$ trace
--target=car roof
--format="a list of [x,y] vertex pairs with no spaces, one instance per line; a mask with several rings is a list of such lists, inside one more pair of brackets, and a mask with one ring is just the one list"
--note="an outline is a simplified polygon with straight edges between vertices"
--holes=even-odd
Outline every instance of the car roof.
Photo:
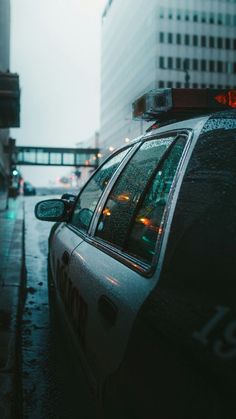
[[209,119],[210,115],[206,116],[197,117],[189,119],[188,119],[177,122],[166,124],[158,128],[152,130],[146,133],[143,137],[146,138],[154,134],[159,134],[164,132],[173,131],[184,129],[192,129],[192,130],[196,129],[200,126],[203,126],[208,119]]
[[[119,147],[111,154],[113,155],[137,143],[142,142],[159,134],[182,130],[191,130],[195,131],[197,136],[199,136],[204,126],[209,122],[216,120],[220,121],[220,119],[230,120],[235,119],[235,124],[229,124],[226,123],[224,127],[221,126],[221,128],[228,129],[236,128],[236,110],[228,109],[230,110],[225,110],[216,112],[212,112],[206,115],[202,115],[194,117],[188,119],[184,119],[180,121],[171,123],[166,123],[159,127],[152,129],[145,133],[131,140],[129,144]],[[214,128],[214,123],[209,123],[208,131],[218,128],[216,123]],[[112,156],[110,155],[105,159],[103,163],[108,160]]]
[[[159,127],[152,129],[144,134],[138,137],[131,141],[132,145],[133,144],[142,140],[145,140],[150,137],[154,135],[158,135],[170,131],[184,130],[185,129],[198,130],[200,131],[208,120],[214,117],[218,119],[225,118],[235,118],[236,122],[236,110],[223,110],[225,111],[214,112],[207,115],[202,115],[183,120],[176,122],[165,123],[165,124]],[[231,128],[230,126],[227,128]]]

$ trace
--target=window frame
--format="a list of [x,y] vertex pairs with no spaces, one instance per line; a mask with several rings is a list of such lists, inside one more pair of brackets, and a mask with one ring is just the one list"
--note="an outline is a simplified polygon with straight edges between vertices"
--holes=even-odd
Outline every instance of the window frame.
[[[170,150],[181,135],[186,136],[186,144],[181,158],[178,164],[176,172],[173,180],[171,190],[166,205],[163,225],[166,226],[168,222],[170,210],[172,206],[173,196],[179,177],[180,170],[186,158],[191,142],[193,135],[193,130],[189,129],[180,129],[178,130],[166,131],[162,133],[153,135],[147,138],[144,137],[136,146],[132,153],[128,153],[130,157],[122,166],[122,169],[119,165],[119,170],[110,182],[109,187],[105,190],[100,199],[98,207],[100,209],[95,213],[91,222],[89,234],[86,234],[85,241],[133,270],[146,277],[151,277],[155,271],[159,259],[160,253],[155,255],[151,264],[148,264],[129,254],[124,251],[119,249],[108,242],[96,236],[95,235],[102,210],[112,189],[115,185],[118,179],[128,162],[138,150],[144,142],[151,140],[160,139],[166,136],[175,135],[173,143],[166,152],[156,168],[156,171],[165,159],[166,154],[168,154]],[[162,236],[161,240],[157,240],[155,247],[161,249],[163,238]],[[182,172],[181,182],[184,175]]]

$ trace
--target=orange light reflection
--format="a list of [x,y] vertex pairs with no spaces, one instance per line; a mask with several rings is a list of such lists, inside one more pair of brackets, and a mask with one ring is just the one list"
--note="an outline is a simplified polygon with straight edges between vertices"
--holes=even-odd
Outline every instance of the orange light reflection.
[[126,194],[120,194],[119,196],[118,194],[116,198],[117,200],[122,202],[123,201],[129,201],[130,199],[130,197]]
[[106,207],[103,211],[103,215],[108,216],[112,215],[111,214],[111,211],[107,208]]
[[120,285],[118,281],[119,280],[117,280],[114,278],[109,276],[105,276],[105,279],[111,283],[116,286],[119,286]]

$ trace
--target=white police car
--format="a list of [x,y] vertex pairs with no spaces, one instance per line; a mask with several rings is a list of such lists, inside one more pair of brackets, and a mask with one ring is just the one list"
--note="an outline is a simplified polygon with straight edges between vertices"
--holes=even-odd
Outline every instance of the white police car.
[[80,344],[82,361],[99,402],[102,418],[132,419],[235,418],[236,356],[236,124],[236,90],[218,92],[206,89],[171,89],[158,92],[159,120],[145,135],[116,152],[99,167],[81,191],[75,200],[50,200],[39,202],[34,212],[39,219],[60,221],[53,227],[49,241],[49,268],[52,279]]

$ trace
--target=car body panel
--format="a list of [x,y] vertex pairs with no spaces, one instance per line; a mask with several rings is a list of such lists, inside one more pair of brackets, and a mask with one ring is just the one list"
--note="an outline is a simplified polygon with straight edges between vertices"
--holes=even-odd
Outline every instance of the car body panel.
[[[70,267],[70,275],[72,280],[79,289],[81,294],[88,305],[88,317],[86,326],[84,348],[89,363],[97,380],[102,380],[110,372],[114,371],[120,363],[134,319],[139,309],[153,286],[153,279],[146,278],[115,260],[105,253],[101,253],[101,250],[87,242],[82,242],[73,252]],[[109,304],[114,306],[114,315],[103,311],[103,304],[109,311]],[[109,301],[105,302],[101,300],[105,296]]]
[[[50,242],[51,264],[54,278],[83,352],[87,368],[92,377],[99,395],[104,419],[134,419],[150,417],[197,419],[201,417],[221,419],[227,411],[227,418],[234,418],[236,413],[232,400],[232,392],[234,387],[236,350],[235,339],[236,322],[235,291],[236,210],[235,206],[236,174],[236,112],[224,112],[167,125],[146,134],[132,143],[136,146],[147,139],[175,131],[189,131],[189,139],[166,206],[166,221],[159,256],[153,269],[147,274],[126,257],[110,246],[105,246],[95,237],[96,227],[104,204],[121,171],[133,153],[125,159],[100,198],[88,232],[84,234],[67,223],[60,224],[52,235]],[[61,262],[65,250],[70,256],[66,267]],[[152,416],[154,410],[157,414]]]
[[[92,242],[88,240],[84,237],[86,241],[80,241],[78,246],[72,252],[66,275],[68,275],[68,281],[72,281],[72,288],[76,290],[80,302],[84,308],[84,318],[81,322],[81,317],[75,313],[70,313],[72,319],[76,324],[80,323],[81,328],[76,327],[79,338],[89,365],[98,383],[102,382],[106,376],[114,371],[120,364],[134,320],[141,306],[157,281],[157,276],[150,278],[144,276],[137,272],[133,272],[130,267],[121,264],[119,260],[115,260],[114,254],[111,256],[105,252],[103,252],[96,241]],[[105,298],[109,300],[108,305],[111,304],[118,308],[115,324],[110,324],[101,312],[101,300]],[[176,173],[175,185],[172,189],[172,195],[178,183],[181,182],[184,160]],[[186,142],[186,150],[184,159],[188,159],[191,151],[190,147],[192,140],[192,135],[190,130],[189,135],[189,141]],[[68,240],[71,234],[74,238],[73,228],[71,232],[63,236],[59,232],[59,240]],[[72,298],[72,294],[64,291],[65,298]],[[73,306],[73,301],[68,301],[64,303]],[[133,271],[137,267],[133,261]],[[76,303],[78,312],[81,310],[78,308],[79,303]],[[60,252],[56,250],[57,255]]]
[[54,278],[55,282],[57,282],[58,272],[62,269],[67,269],[67,264],[63,260],[63,256],[67,251],[69,258],[74,248],[75,249],[83,240],[83,239],[77,235],[72,233],[70,229],[68,229],[66,223],[60,223],[57,227],[53,233],[50,238],[50,246],[49,250],[51,271]]
[[[187,168],[179,193],[171,225],[159,282],[146,299],[136,318],[122,363],[115,373],[108,378],[104,390],[104,403],[103,418],[109,418],[114,406],[119,406],[113,418],[122,418],[126,413],[129,418],[138,418],[152,417],[154,411],[156,416],[164,419],[175,418],[189,418],[196,419],[200,417],[219,419],[225,417],[234,418],[236,414],[234,399],[236,358],[236,347],[235,343],[236,323],[235,295],[236,289],[235,275],[236,261],[235,257],[236,243],[236,202],[235,198],[236,182],[236,120],[235,124],[229,123],[229,130],[222,129],[219,122],[210,121],[202,131]],[[224,120],[223,126],[228,126]]]

